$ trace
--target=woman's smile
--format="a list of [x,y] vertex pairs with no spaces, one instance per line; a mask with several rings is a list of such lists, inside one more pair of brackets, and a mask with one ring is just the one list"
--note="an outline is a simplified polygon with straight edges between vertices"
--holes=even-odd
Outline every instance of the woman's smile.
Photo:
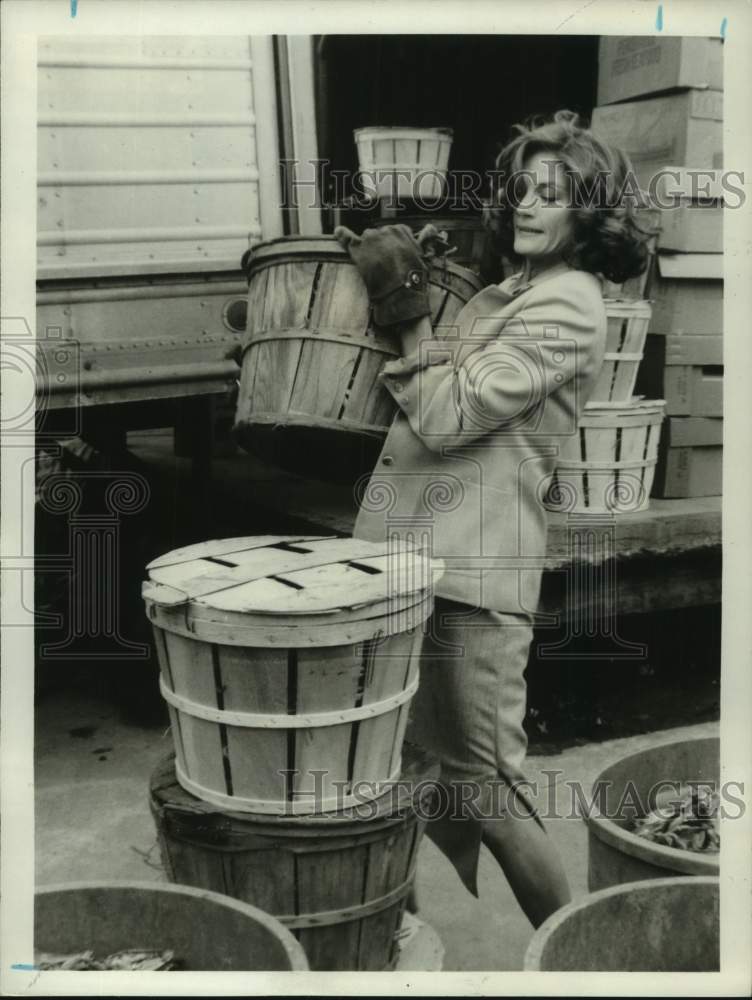
[[526,260],[526,272],[533,268],[537,271],[554,265],[560,261],[572,237],[572,210],[567,194],[567,178],[563,163],[547,152],[540,152],[530,157],[525,163],[520,180],[524,190],[514,211],[514,251]]

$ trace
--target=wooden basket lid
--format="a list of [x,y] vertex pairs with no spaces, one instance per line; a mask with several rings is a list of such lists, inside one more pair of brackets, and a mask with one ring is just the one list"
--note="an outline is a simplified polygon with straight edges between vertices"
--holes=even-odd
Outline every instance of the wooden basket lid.
[[407,594],[430,591],[444,566],[407,543],[388,544],[341,537],[267,535],[213,540],[173,551],[154,560],[147,565],[148,579],[141,590],[145,599],[166,607],[176,607],[190,603],[224,612],[287,615],[319,615],[392,601],[398,602]]

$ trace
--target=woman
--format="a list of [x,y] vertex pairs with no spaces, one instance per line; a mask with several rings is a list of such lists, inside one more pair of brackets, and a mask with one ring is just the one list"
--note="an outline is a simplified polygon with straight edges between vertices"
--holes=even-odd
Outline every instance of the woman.
[[576,433],[577,421],[597,378],[604,351],[606,322],[600,277],[619,282],[645,269],[647,235],[636,226],[634,208],[622,194],[629,164],[624,156],[601,143],[568,112],[559,112],[550,123],[519,131],[497,160],[499,191],[492,221],[502,250],[522,261],[521,272],[480,292],[462,309],[453,328],[431,332],[423,247],[437,231],[429,227],[416,240],[404,225],[367,231],[360,237],[341,227],[335,234],[359,268],[368,288],[376,324],[395,328],[401,336],[403,356],[384,367],[383,382],[400,408],[361,501],[354,534],[362,538],[418,537],[446,566],[421,654],[421,684],[414,703],[409,737],[439,755],[449,808],[426,831],[452,861],[465,885],[476,895],[479,845],[485,843],[499,862],[528,918],[536,926],[570,899],[566,874],[524,789],[526,667],[546,548],[546,514],[542,503],[563,437]]

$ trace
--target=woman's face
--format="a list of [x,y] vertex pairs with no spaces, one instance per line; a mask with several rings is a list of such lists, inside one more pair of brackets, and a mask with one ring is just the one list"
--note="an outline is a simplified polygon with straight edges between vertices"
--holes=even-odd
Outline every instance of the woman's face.
[[563,164],[550,152],[540,152],[529,157],[524,163],[520,186],[519,200],[514,212],[514,252],[537,267],[553,265],[562,259],[562,254],[573,237],[573,214],[569,198],[569,187]]

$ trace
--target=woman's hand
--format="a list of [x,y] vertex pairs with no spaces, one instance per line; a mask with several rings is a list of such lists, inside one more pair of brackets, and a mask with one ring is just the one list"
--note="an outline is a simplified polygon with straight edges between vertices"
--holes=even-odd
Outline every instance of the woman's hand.
[[417,238],[406,225],[396,225],[366,230],[360,237],[344,226],[337,227],[334,236],[351,257],[365,283],[373,309],[374,320],[377,325],[384,326],[418,320],[431,314],[428,292],[428,272],[427,261],[435,252],[435,243],[442,239],[434,226],[425,226]]

